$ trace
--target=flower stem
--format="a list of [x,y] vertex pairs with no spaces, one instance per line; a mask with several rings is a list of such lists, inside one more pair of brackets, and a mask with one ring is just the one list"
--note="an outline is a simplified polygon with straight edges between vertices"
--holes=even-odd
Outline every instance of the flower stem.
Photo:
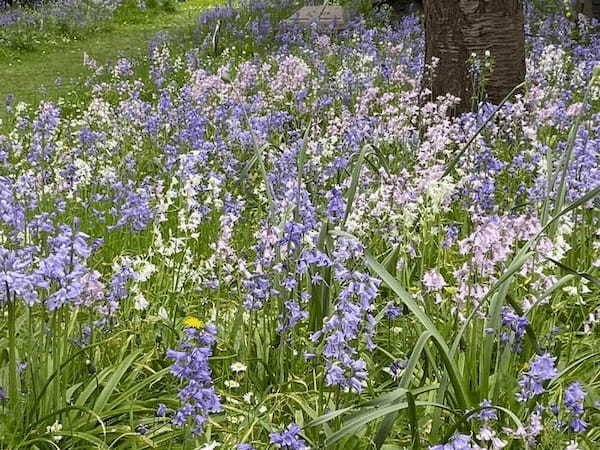
[[10,291],[7,290],[8,310],[9,354],[9,398],[11,409],[15,412],[17,411],[18,401],[17,372],[16,349],[16,302],[10,300]]

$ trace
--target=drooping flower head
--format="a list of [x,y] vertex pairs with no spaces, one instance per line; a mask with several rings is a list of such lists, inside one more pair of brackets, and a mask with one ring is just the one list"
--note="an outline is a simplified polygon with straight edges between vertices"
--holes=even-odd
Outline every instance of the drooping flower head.
[[280,432],[272,432],[270,435],[270,442],[280,448],[287,450],[304,450],[308,449],[306,442],[299,436],[301,429],[296,423],[292,423],[284,430]]
[[587,428],[587,423],[580,417],[584,414],[583,402],[587,394],[579,382],[574,382],[565,389],[564,398],[564,403],[572,417],[569,425],[572,431],[577,433],[585,431]]
[[[208,324],[202,329],[190,327],[185,329],[185,339],[180,343],[179,350],[167,350],[167,358],[174,360],[171,369],[171,373],[186,383],[177,396],[181,401],[181,406],[175,412],[172,423],[177,426],[183,426],[191,422],[193,434],[198,435],[202,433],[204,424],[207,420],[209,413],[219,413],[222,409],[219,397],[216,393],[213,386],[211,369],[209,363],[209,358],[212,354],[212,348],[216,341],[216,329],[214,325]],[[156,414],[163,415],[166,411],[162,404]]]
[[529,371],[524,372],[519,382],[521,389],[517,396],[518,401],[523,402],[545,392],[543,382],[553,379],[558,373],[555,367],[555,362],[557,358],[552,356],[548,353],[541,355],[536,355],[532,363]]

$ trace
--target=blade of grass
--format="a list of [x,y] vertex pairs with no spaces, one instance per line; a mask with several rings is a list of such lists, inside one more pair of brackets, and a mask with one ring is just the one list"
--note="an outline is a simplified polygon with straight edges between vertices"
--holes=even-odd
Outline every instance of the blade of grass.
[[391,288],[400,299],[421,323],[425,329],[429,331],[442,357],[447,372],[454,388],[458,403],[462,408],[466,409],[470,403],[470,400],[466,388],[461,381],[458,369],[455,364],[446,342],[435,326],[424,311],[420,308],[412,297],[385,268],[378,263],[366,250],[364,257],[367,264],[371,269],[376,274]]
[[[379,408],[375,410],[359,415],[344,423],[341,429],[336,432],[325,442],[326,446],[332,445],[336,442],[343,438],[354,434],[363,427],[373,420],[380,418],[396,411],[400,411],[409,407],[407,402],[403,402],[385,407]],[[415,406],[431,406],[451,412],[455,412],[450,408],[440,403],[421,401],[415,402]]]
[[130,367],[142,351],[136,351],[127,356],[116,368],[96,400],[94,404],[94,410],[99,412],[103,411],[108,401],[110,395],[115,391],[118,384],[123,376]]
[[550,388],[557,384],[560,379],[572,371],[576,369],[580,366],[587,361],[591,359],[596,358],[600,361],[600,352],[594,352],[583,356],[571,363],[566,367],[559,372],[556,377],[551,380],[548,385],[548,388]]
[[[488,398],[490,372],[494,343],[495,338],[499,335],[499,331],[501,326],[501,314],[508,287],[508,283],[504,283],[500,289],[494,296],[491,303],[490,310],[485,322],[484,328],[483,345],[480,353],[479,372],[479,398],[480,402],[484,398]],[[485,331],[489,329],[494,330],[493,334]]]
[[[431,331],[427,330],[421,334],[414,347],[399,384],[399,388],[407,399],[409,406],[409,416],[411,407],[414,408],[414,397],[407,389],[416,367],[423,351],[427,343],[432,336]],[[388,415],[387,415],[378,428],[374,441],[375,446],[377,450],[381,448],[392,429],[393,425],[400,414],[396,411]],[[413,405],[411,406],[411,401],[408,397],[410,393]]]
[[367,152],[371,147],[370,145],[364,145],[359,154],[358,159],[355,164],[353,170],[351,180],[351,184],[347,194],[347,202],[345,214],[343,220],[341,224],[341,228],[344,229],[348,218],[351,212],[353,203],[355,198],[362,169],[365,160],[365,156]]
[[417,417],[416,404],[414,397],[410,391],[407,392],[408,414],[411,431],[412,437],[412,449],[420,449],[419,430]]
[[561,262],[549,257],[544,256],[544,258],[567,272],[572,275],[580,277],[592,282],[598,286],[600,286],[600,279],[597,278],[584,272],[580,272],[576,270]]
[[114,339],[125,332],[125,330],[123,330],[106,339],[93,344],[89,345],[83,349],[75,353],[63,363],[51,375],[46,381],[39,393],[36,397],[32,408],[35,411],[45,392],[52,381],[58,374],[62,370],[76,358],[81,355],[84,354],[92,348],[102,345],[106,344],[110,341]]

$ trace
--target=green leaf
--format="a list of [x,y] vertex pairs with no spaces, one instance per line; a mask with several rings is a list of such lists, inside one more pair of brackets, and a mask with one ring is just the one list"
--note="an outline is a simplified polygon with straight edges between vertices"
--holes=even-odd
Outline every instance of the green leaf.
[[84,389],[79,395],[74,405],[80,406],[84,406],[89,398],[104,380],[104,379],[110,375],[110,368],[105,368],[100,373],[93,377]]
[[379,450],[382,447],[393,428],[393,426],[400,414],[399,410],[385,416],[378,428],[375,436],[373,441],[375,448]]
[[[374,406],[380,406],[388,403],[392,403],[400,399],[404,398],[407,391],[407,389],[403,388],[398,388],[394,390],[369,401],[361,405],[365,407]],[[417,396],[423,393],[429,392],[438,388],[439,388],[439,384],[434,384],[415,389],[412,390],[414,396]]]
[[417,416],[416,405],[414,397],[410,391],[407,394],[408,410],[409,422],[411,427],[412,441],[412,449],[419,449],[420,447],[419,430]]
[[584,363],[591,359],[598,358],[596,362],[600,362],[600,352],[594,352],[585,355],[579,358],[570,364],[558,373],[556,377],[551,380],[548,385],[548,389],[552,387],[558,383],[560,379],[572,371],[576,369]]
[[345,213],[344,218],[342,222],[342,228],[344,228],[348,218],[351,212],[353,203],[355,198],[360,176],[364,163],[367,150],[371,148],[370,144],[362,147],[362,148],[359,154],[358,159],[353,169],[351,180],[351,184],[349,190],[347,194],[347,204]]
[[39,393],[36,397],[32,407],[32,411],[37,411],[40,402],[47,389],[54,378],[67,366],[74,360],[79,356],[83,355],[91,349],[98,346],[107,344],[110,341],[114,339],[118,336],[124,333],[126,331],[121,331],[106,339],[87,346],[72,355],[55,370],[46,381],[43,386]]
[[143,379],[117,397],[114,401],[111,402],[111,407],[115,407],[119,405],[124,402],[129,400],[131,396],[145,388],[149,387],[150,385],[159,380],[170,371],[170,367],[167,367]]
[[[404,402],[388,406],[366,411],[345,422],[341,429],[331,435],[331,437],[327,439],[326,444],[327,446],[331,445],[345,437],[354,434],[370,422],[374,420],[400,410],[406,409],[408,406],[408,402]],[[431,402],[415,402],[415,406],[432,406],[449,411],[453,411],[444,405]]]
[[544,256],[544,258],[572,275],[580,277],[592,282],[598,286],[600,286],[600,279],[597,278],[584,272],[580,272],[576,270],[561,262],[549,257]]
[[[81,441],[88,442],[95,445],[94,449],[107,449],[109,448],[105,442],[97,437],[91,434],[84,432],[72,431],[66,430],[62,430],[56,433],[52,433],[53,436],[62,437],[73,437],[77,438]],[[81,447],[79,444],[78,446],[80,449]]]
[[142,351],[135,351],[129,355],[119,364],[110,377],[96,401],[93,409],[98,412],[102,412],[107,403],[110,396],[116,389],[121,379]]
[[417,304],[410,294],[401,286],[395,278],[391,276],[387,270],[382,266],[371,256],[369,252],[365,251],[365,259],[367,264],[375,274],[377,274],[394,292],[413,314],[418,320],[431,335],[441,355],[448,374],[456,393],[457,400],[461,408],[466,409],[470,403],[466,387],[462,383],[456,366],[449,351],[448,346],[444,339],[427,315]]
[[[484,326],[483,345],[480,352],[479,375],[479,398],[489,398],[488,391],[489,385],[491,364],[495,339],[499,334],[502,318],[501,314],[509,284],[505,282],[494,296]],[[492,329],[495,333],[487,333],[485,329]]]
[[333,411],[325,414],[312,421],[306,425],[306,428],[317,426],[328,422],[348,412],[353,410],[355,408],[352,406]]

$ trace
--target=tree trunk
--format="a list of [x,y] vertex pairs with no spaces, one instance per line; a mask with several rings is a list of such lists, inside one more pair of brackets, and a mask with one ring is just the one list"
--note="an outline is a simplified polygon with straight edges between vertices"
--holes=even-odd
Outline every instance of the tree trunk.
[[600,20],[600,0],[591,0],[591,12],[592,17],[596,18],[596,19]]
[[472,93],[472,82],[467,61],[473,53],[483,61],[486,50],[490,52],[493,63],[493,70],[486,83],[487,100],[497,104],[517,85],[525,80],[524,18],[522,0],[425,0],[426,56],[426,62],[431,63],[433,58],[437,59],[438,63],[433,75],[431,88],[434,98],[449,93],[462,99],[455,113],[463,112],[469,109]]
[[593,13],[592,0],[575,0],[574,4],[573,5],[573,11],[574,11],[576,15],[581,13],[583,14],[591,17]]
[[600,20],[600,0],[575,0],[573,7],[576,14],[582,13],[590,17],[593,17]]

